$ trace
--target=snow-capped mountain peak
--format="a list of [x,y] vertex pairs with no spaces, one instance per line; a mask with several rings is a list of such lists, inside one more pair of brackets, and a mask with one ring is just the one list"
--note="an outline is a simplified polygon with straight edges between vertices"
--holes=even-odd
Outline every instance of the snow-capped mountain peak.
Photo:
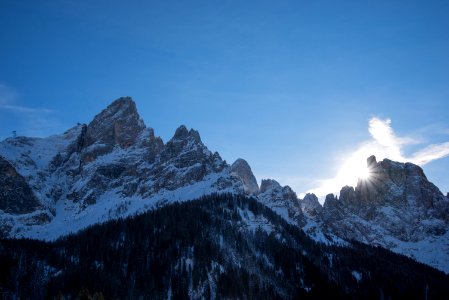
[[230,167],[217,152],[213,153],[202,143],[199,133],[193,129],[188,130],[184,124],[177,129],[172,139],[164,144],[161,138],[156,136],[153,129],[145,126],[138,113],[134,101],[129,97],[123,97],[116,100],[97,115],[88,125],[80,124],[62,135],[39,139],[21,137],[8,139],[0,143],[0,155],[4,157],[3,163],[8,171],[3,173],[0,179],[6,182],[14,181],[15,187],[24,186],[23,195],[29,195],[29,203],[24,203],[18,195],[7,194],[7,201],[0,201],[0,229],[3,235],[14,237],[31,237],[41,239],[51,239],[112,218],[123,217],[157,207],[175,201],[187,200],[214,193],[246,193],[242,180],[232,172]]
[[261,181],[260,188],[249,164],[244,159],[237,159],[230,167],[217,152],[211,152],[202,142],[199,132],[182,125],[177,128],[172,138],[165,144],[150,127],[146,127],[139,115],[134,101],[127,96],[118,99],[97,115],[88,125],[79,124],[63,134],[44,138],[15,137],[0,142],[0,234],[9,237],[26,237],[51,240],[94,224],[117,218],[131,216],[175,202],[195,199],[205,195],[221,193],[244,194],[252,197],[281,216],[291,224],[300,227],[316,241],[346,245],[352,240],[381,246],[406,255],[445,271],[449,273],[449,200],[426,177],[422,169],[410,163],[400,163],[385,159],[379,162],[372,156],[366,160],[371,175],[366,179],[359,180],[356,187],[342,187],[339,198],[329,193],[322,207],[314,194],[308,194],[301,200],[289,186],[281,186],[276,180],[266,179]]
[[370,157],[367,162],[371,174],[367,179],[359,180],[355,188],[346,186],[341,189],[339,199],[331,194],[327,196],[322,211],[318,216],[322,227],[342,238],[348,240],[356,240],[370,244],[380,245],[397,252],[408,255],[428,264],[449,272],[449,255],[441,255],[442,252],[449,253],[449,199],[444,196],[435,185],[428,181],[421,168],[411,163],[400,163],[385,159],[377,163],[374,157]]

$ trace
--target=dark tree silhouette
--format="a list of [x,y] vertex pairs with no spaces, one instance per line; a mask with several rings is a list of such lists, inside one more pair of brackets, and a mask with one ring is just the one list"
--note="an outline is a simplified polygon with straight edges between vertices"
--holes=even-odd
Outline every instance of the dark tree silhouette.
[[[353,242],[351,247],[328,246],[314,242],[299,228],[289,224],[274,212],[253,199],[227,194],[207,196],[197,200],[168,206],[130,218],[115,220],[91,227],[75,235],[68,236],[51,243],[31,240],[0,240],[0,295],[5,299],[17,298],[26,299],[77,299],[134,299],[139,298],[166,299],[170,294],[173,299],[182,299],[203,297],[254,299],[298,298],[313,299],[422,299],[427,295],[428,299],[443,299],[449,294],[449,278],[444,273],[384,249]],[[258,226],[256,221],[262,219],[269,223],[269,228]],[[355,271],[362,277],[359,281],[353,276]]]

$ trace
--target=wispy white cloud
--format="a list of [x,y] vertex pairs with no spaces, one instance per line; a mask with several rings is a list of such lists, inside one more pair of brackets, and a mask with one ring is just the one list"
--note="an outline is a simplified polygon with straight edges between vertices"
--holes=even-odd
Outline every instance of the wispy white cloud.
[[45,113],[43,114],[50,113],[55,113],[55,111],[50,109],[42,108],[34,108],[16,105],[0,104],[0,109],[20,113],[30,114],[34,114]]
[[369,131],[375,143],[377,143],[384,148],[384,153],[380,153],[379,158],[388,158],[404,162],[408,161],[422,166],[432,161],[445,157],[449,155],[449,142],[429,145],[422,149],[417,151],[410,156],[403,155],[403,147],[412,144],[421,144],[421,141],[408,137],[398,137],[394,132],[391,126],[391,119],[382,120],[377,118],[372,118],[369,123]]
[[403,146],[411,144],[417,144],[420,142],[414,138],[408,137],[398,137],[395,133],[391,126],[391,120],[387,119],[383,120],[378,118],[371,118],[369,122],[369,126],[368,130],[372,137],[372,141],[378,146],[382,147],[386,154],[391,158],[402,158],[401,149]]
[[392,128],[390,119],[374,118],[369,119],[368,130],[372,138],[360,144],[356,150],[346,155],[346,159],[339,169],[335,177],[317,181],[316,183],[317,187],[308,191],[317,194],[317,196],[322,197],[329,193],[338,193],[341,188],[345,185],[350,185],[354,186],[361,175],[366,169],[366,158],[374,154],[379,161],[385,158],[401,162],[411,162],[422,166],[434,160],[440,159],[449,155],[449,142],[428,145],[422,149],[415,152],[409,156],[404,155],[403,151],[406,146],[414,144],[422,144],[422,141],[408,136],[398,136]]
[[19,94],[17,91],[5,84],[0,82],[0,111],[6,112],[14,114],[17,123],[12,125],[19,128],[12,127],[12,130],[17,130],[19,135],[38,136],[47,135],[55,129],[59,129],[60,125],[59,121],[56,120],[57,111],[51,109],[40,107],[32,107],[21,105],[19,102]]
[[410,161],[416,164],[420,165],[424,165],[434,160],[449,156],[449,142],[438,144],[433,144],[426,147],[425,148],[414,153],[410,159]]
[[0,106],[7,105],[11,103],[14,103],[18,97],[18,96],[17,92],[5,84],[0,82]]

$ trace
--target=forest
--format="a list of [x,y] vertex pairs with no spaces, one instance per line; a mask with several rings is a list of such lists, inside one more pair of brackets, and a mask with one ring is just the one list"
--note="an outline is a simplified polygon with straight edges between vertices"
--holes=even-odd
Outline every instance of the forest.
[[76,234],[64,237],[52,242],[30,240],[0,239],[0,294],[3,299],[223,299],[446,299],[449,294],[449,276],[435,269],[384,249],[355,242],[351,242],[349,247],[330,246],[313,241],[299,228],[288,223],[273,211],[252,198],[227,194],[213,194],[193,201],[172,204],[131,218],[115,220],[93,226]]

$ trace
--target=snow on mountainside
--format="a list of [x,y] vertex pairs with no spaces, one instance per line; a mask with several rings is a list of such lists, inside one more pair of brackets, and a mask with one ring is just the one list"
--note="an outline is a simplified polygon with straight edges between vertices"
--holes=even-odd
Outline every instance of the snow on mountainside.
[[270,179],[264,179],[261,183],[259,198],[259,201],[269,207],[278,214],[288,221],[289,223],[299,225],[301,226],[304,219],[301,211],[299,208],[299,204],[298,199],[295,192],[288,186],[282,187],[277,181]]
[[[147,128],[139,116],[134,103],[128,96],[115,101],[98,115],[87,125],[79,125],[64,134],[47,138],[28,138],[24,137],[10,138],[0,143],[0,154],[2,161],[23,178],[22,183],[31,190],[37,200],[33,210],[17,207],[12,211],[11,203],[3,201],[0,214],[0,228],[3,235],[14,237],[28,237],[42,239],[53,239],[95,223],[140,212],[172,202],[196,198],[202,195],[218,192],[244,193],[244,182],[217,153],[210,152],[202,142],[197,131],[180,126],[171,140],[164,144],[160,138],[155,136],[153,128]],[[4,180],[12,180],[12,175],[6,174]]]
[[[0,168],[4,165],[5,175],[0,178],[22,192],[13,195],[1,190],[0,197],[0,232],[3,236],[32,238],[50,240],[78,231],[90,225],[116,218],[125,217],[163,206],[172,202],[188,200],[215,193],[247,194],[256,197],[259,193],[259,187],[248,163],[240,158],[230,167],[217,152],[213,153],[202,143],[199,133],[193,129],[189,130],[183,125],[177,129],[172,139],[165,143],[154,134],[154,130],[145,126],[131,98],[125,97],[115,101],[100,113],[87,125],[79,125],[60,135],[44,138],[30,138],[24,137],[10,138],[0,143]],[[289,187],[283,188],[278,184],[269,196],[266,191],[259,197],[262,201],[295,224],[300,224],[302,214],[298,207],[296,195]],[[277,196],[277,189],[283,189],[281,196]]]
[[368,160],[370,175],[367,179],[359,181],[355,189],[351,187],[343,187],[338,198],[331,194],[327,196],[323,207],[319,208],[314,204],[303,205],[304,213],[318,224],[317,226],[346,240],[354,240],[373,245],[377,245],[405,255],[449,273],[449,199],[442,194],[437,187],[428,181],[420,167],[410,163],[399,163],[385,159],[378,163],[373,155]]
[[[131,98],[125,97],[118,99],[101,112],[88,124],[77,125],[63,134],[44,138],[15,137],[0,141],[0,235],[10,237],[26,237],[45,240],[52,240],[100,222],[141,213],[178,201],[184,201],[215,193],[245,194],[254,198],[281,216],[289,223],[301,227],[313,240],[327,244],[350,245],[350,239],[373,245],[378,245],[405,255],[449,273],[449,200],[425,176],[421,168],[410,163],[402,164],[385,159],[378,163],[374,157],[367,159],[371,173],[368,180],[359,180],[356,188],[343,187],[338,198],[331,194],[327,196],[324,205],[320,205],[315,195],[309,193],[302,199],[298,199],[296,193],[289,187],[270,179],[262,180],[260,188],[247,162],[240,158],[230,166],[216,152],[212,153],[203,143],[198,132],[183,125],[177,129],[172,139],[165,143],[141,119]],[[245,219],[249,227],[265,223],[248,215]]]

